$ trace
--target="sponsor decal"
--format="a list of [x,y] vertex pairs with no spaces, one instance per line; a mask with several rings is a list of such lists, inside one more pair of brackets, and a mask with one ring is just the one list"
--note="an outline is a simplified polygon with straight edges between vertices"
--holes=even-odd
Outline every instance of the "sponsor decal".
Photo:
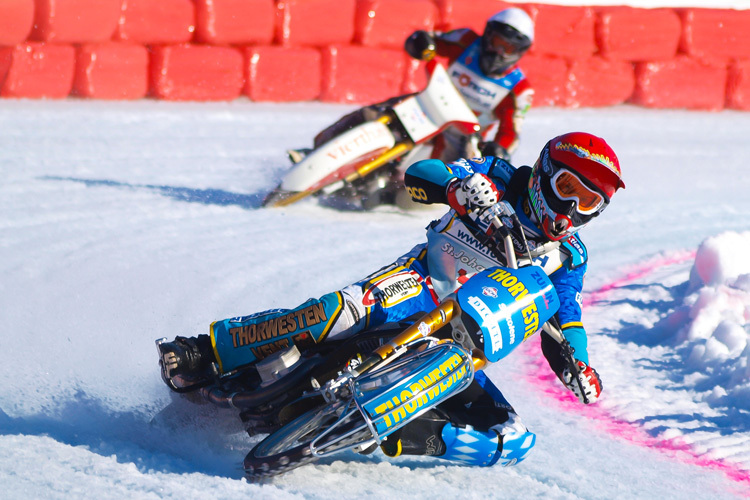
[[461,72],[454,69],[451,75],[451,79],[459,85],[459,86],[467,89],[479,96],[494,99],[497,97],[497,93],[491,90],[481,86],[476,83],[469,74]]
[[511,345],[515,343],[515,326],[511,318],[511,314],[508,312],[508,308],[506,304],[500,304],[499,308],[499,312],[501,317],[505,317],[506,323],[508,327],[509,340]]
[[265,341],[306,329],[328,320],[323,303],[316,303],[307,307],[300,309],[256,323],[231,328],[227,331],[232,338],[233,347],[237,348],[254,344],[258,342]]
[[577,237],[574,235],[569,236],[566,241],[582,255],[585,255],[585,251],[581,243]]
[[369,285],[366,289],[363,295],[362,302],[367,308],[379,303],[386,309],[418,295],[422,292],[421,277],[415,272],[406,270],[385,277]]
[[[496,281],[514,297],[515,301],[521,300],[528,294],[528,290],[524,284],[518,280],[518,278],[505,269],[498,268],[487,276]],[[539,316],[536,304],[532,299],[530,304],[521,310],[525,325],[524,340],[535,333],[539,328]]]
[[384,424],[389,428],[413,414],[436,398],[448,391],[455,384],[465,377],[467,372],[466,367],[463,363],[463,357],[455,353],[416,382],[408,387],[402,389],[400,393],[395,395],[385,402],[374,408],[374,416],[384,415]]
[[429,335],[432,331],[431,326],[424,322],[420,322],[418,326],[418,330],[423,337],[425,337]]
[[483,295],[485,295],[493,298],[497,298],[498,296],[497,289],[493,287],[488,287],[484,286],[482,291]]
[[406,190],[413,200],[418,201],[427,201],[428,197],[426,191],[422,188],[406,186]]
[[388,129],[384,127],[363,127],[360,134],[356,135],[345,142],[338,143],[335,148],[328,152],[327,155],[336,160],[354,153],[358,155],[361,148],[378,139],[389,134]]
[[503,348],[502,333],[494,313],[490,309],[484,301],[478,297],[472,296],[467,299],[467,301],[481,317],[483,321],[482,326],[486,328],[490,335],[490,339],[493,354]]
[[462,250],[456,250],[452,245],[448,243],[444,243],[442,247],[441,246],[442,251],[449,255],[474,272],[482,272],[485,268],[484,266],[478,263],[475,257],[470,257]]

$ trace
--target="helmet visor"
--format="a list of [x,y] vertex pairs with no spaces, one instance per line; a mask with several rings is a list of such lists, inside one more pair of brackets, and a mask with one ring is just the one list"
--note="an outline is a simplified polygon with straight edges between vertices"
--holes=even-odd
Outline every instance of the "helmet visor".
[[513,55],[520,54],[525,51],[526,47],[518,46],[520,45],[507,39],[504,35],[497,33],[491,33],[485,40],[485,49],[498,54]]
[[556,196],[561,200],[572,201],[576,201],[576,210],[583,215],[588,215],[593,214],[600,210],[605,204],[604,197],[599,193],[586,186],[580,178],[574,173],[565,169],[560,169],[552,176],[550,184]]

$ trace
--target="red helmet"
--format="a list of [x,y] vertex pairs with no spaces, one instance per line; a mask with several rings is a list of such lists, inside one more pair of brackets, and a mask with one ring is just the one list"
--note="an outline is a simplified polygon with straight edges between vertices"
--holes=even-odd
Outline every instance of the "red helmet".
[[547,237],[553,240],[560,240],[578,231],[594,218],[604,211],[617,189],[625,187],[621,177],[619,161],[615,153],[603,139],[584,132],[572,132],[554,138],[545,145],[533,168],[529,183],[529,195],[533,211]]

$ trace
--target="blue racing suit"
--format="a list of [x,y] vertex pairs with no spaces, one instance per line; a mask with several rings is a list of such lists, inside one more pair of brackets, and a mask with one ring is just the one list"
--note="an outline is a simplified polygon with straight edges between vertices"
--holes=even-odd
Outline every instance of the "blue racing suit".
[[[343,338],[372,327],[402,320],[419,312],[429,311],[472,276],[486,268],[504,264],[477,239],[464,221],[451,209],[446,214],[428,226],[426,243],[420,244],[391,264],[348,286],[317,299],[311,299],[294,309],[280,309],[214,322],[211,326],[211,340],[220,370],[224,373],[259,360],[293,343],[303,350],[307,344],[323,342],[330,338]],[[440,457],[474,465],[513,464],[523,459],[534,444],[535,436],[521,425],[511,406],[492,382],[480,370],[469,389],[449,400],[441,410],[448,420],[439,437],[446,446],[437,448]],[[517,174],[517,169],[501,158],[488,157],[444,163],[434,159],[417,162],[407,169],[405,179],[407,190],[415,201],[426,203],[447,203],[446,188],[452,180],[483,172],[493,180],[506,201],[512,199],[530,247],[536,248],[548,242],[532,220],[527,201],[528,167]],[[576,235],[557,245],[548,245],[550,249],[533,260],[549,275],[562,305],[557,314],[564,334],[575,350],[577,358],[587,363],[586,335],[581,322],[581,291],[586,265],[586,249]],[[525,253],[517,234],[514,238],[520,261]],[[559,374],[563,369],[550,360],[551,367]],[[468,449],[467,442],[473,442],[474,455]]]

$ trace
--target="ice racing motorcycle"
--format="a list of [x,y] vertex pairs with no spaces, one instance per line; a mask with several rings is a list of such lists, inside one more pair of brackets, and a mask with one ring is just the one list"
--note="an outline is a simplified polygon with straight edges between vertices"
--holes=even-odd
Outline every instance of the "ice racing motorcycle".
[[502,260],[506,265],[487,269],[471,277],[462,287],[447,297],[433,311],[393,324],[386,324],[344,340],[323,342],[301,352],[293,345],[249,366],[220,375],[214,365],[215,376],[212,381],[176,389],[221,407],[238,410],[246,431],[251,435],[269,434],[251,449],[244,460],[244,469],[249,479],[272,476],[325,457],[349,450],[360,452],[373,449],[390,435],[422,414],[459,393],[470,385],[476,371],[507,356],[525,340],[542,328],[560,343],[567,354],[572,373],[578,373],[569,345],[553,321],[560,302],[551,281],[540,267],[532,265],[532,253],[518,265],[509,233],[501,218],[516,215],[502,202],[483,212],[504,237],[494,238],[496,251],[508,256]]
[[383,108],[373,117],[325,141],[298,160],[284,176],[278,186],[264,198],[263,206],[287,206],[311,195],[331,195],[348,201],[358,208],[371,208],[382,203],[398,203],[394,196],[401,194],[402,202],[408,203],[402,184],[403,172],[398,166],[406,167],[418,159],[429,157],[431,149],[430,141],[449,127],[454,127],[474,145],[466,148],[475,153],[469,156],[477,156],[480,126],[477,118],[453,84],[443,66],[435,62],[429,64],[430,77],[427,87],[422,91]]

